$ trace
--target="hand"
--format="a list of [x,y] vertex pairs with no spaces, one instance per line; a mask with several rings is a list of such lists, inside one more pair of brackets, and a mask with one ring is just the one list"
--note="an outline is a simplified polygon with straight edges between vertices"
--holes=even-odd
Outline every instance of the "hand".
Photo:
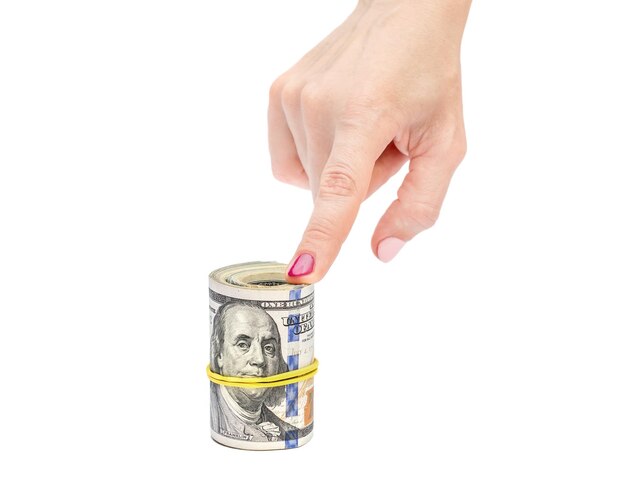
[[381,261],[389,261],[409,239],[435,224],[453,172],[464,156],[466,148],[461,99],[460,45],[470,1],[452,0],[373,0],[360,2],[349,18],[294,66],[275,81],[270,91],[269,117],[269,142],[273,173],[278,180],[310,189],[314,198],[314,210],[288,271],[289,282],[316,282],[324,276],[335,259],[353,224],[362,201],[381,186],[409,160],[409,170],[393,202],[379,221],[371,241],[372,249]]

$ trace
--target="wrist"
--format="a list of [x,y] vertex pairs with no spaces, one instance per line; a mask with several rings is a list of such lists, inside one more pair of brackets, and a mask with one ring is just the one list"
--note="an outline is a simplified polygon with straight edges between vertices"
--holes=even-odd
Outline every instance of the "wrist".
[[471,0],[358,0],[357,9],[364,10],[375,10],[380,13],[392,10],[400,10],[410,15],[423,15],[432,16],[433,20],[444,20],[449,24],[461,24],[463,28],[467,19],[468,14],[471,3]]
[[423,37],[426,33],[432,39],[439,39],[454,51],[459,51],[462,37],[472,0],[359,0],[358,4],[353,16],[359,23],[382,26],[395,25],[405,32],[410,36]]

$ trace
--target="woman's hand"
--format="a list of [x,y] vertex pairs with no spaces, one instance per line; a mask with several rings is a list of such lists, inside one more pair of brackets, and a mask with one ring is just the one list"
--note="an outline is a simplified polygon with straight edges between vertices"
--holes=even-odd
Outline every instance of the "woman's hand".
[[460,45],[470,1],[440,0],[374,0],[360,2],[349,18],[271,86],[269,111],[269,142],[273,173],[278,180],[311,189],[314,199],[314,210],[288,271],[289,282],[316,282],[324,276],[335,259],[354,222],[361,202],[390,178],[409,160],[409,170],[398,192],[398,196],[379,221],[370,243],[374,252],[382,262],[391,260],[406,242],[436,221],[453,172],[464,156],[466,147],[461,97]]

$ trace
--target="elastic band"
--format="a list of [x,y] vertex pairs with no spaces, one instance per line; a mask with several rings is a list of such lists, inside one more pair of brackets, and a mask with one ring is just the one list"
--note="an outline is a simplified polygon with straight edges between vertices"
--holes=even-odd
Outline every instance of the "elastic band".
[[225,386],[251,388],[261,388],[276,387],[303,381],[312,377],[317,373],[318,365],[318,360],[314,359],[312,363],[308,366],[291,371],[270,376],[264,377],[243,377],[223,376],[212,371],[209,364],[206,369],[208,378],[214,383]]

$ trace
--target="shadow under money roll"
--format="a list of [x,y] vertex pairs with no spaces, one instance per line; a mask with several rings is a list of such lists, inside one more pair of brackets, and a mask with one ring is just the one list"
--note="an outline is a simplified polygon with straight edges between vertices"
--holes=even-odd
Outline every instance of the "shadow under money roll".
[[210,313],[210,362],[206,370],[211,382],[211,435],[214,440],[226,446],[252,450],[267,450],[295,448],[309,442],[313,429],[313,376],[317,370],[317,362],[314,357],[314,294],[312,285],[291,285],[284,280],[286,265],[270,262],[251,262],[226,267],[213,271],[209,277]]

